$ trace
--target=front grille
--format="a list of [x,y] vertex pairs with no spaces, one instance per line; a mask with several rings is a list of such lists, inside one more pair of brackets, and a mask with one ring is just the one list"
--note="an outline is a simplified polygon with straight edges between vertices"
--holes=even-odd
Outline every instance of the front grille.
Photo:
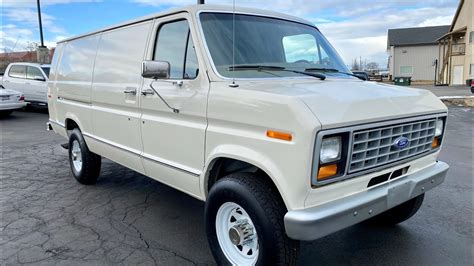
[[[430,151],[435,132],[436,123],[436,119],[419,121],[374,128],[366,129],[355,131],[353,135],[351,153],[349,157],[349,164],[348,173],[352,173],[365,170],[408,158],[414,156]],[[405,137],[409,139],[408,146],[401,149],[396,147],[393,142],[401,137]]]

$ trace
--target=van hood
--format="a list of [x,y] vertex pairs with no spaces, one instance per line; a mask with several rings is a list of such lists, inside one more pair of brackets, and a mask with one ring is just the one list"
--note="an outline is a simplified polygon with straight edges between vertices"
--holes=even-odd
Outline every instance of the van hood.
[[253,84],[254,89],[260,90],[297,97],[306,105],[321,123],[322,128],[326,129],[364,123],[428,114],[438,113],[447,111],[446,106],[432,93],[426,90],[390,85],[381,83],[371,82],[349,79],[329,79],[322,81],[307,81],[306,79],[300,81],[282,82],[272,85]]

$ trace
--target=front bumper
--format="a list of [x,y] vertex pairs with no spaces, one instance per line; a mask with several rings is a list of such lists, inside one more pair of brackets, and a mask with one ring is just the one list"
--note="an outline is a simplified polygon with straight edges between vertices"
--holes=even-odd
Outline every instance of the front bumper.
[[284,220],[287,235],[291,238],[299,240],[314,240],[325,236],[358,223],[392,208],[417,196],[433,188],[442,183],[449,168],[448,164],[438,161],[433,165],[414,173],[386,183],[368,190],[342,198],[317,206],[300,210],[290,211],[285,215]]

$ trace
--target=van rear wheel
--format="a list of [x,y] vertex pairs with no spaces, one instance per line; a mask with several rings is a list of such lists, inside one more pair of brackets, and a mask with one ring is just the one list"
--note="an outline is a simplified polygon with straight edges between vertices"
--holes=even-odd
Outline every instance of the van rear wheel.
[[100,173],[101,163],[101,157],[98,155],[90,151],[89,150],[81,132],[78,128],[74,128],[69,137],[69,161],[71,169],[73,175],[79,183],[87,185],[94,184],[97,180]]
[[235,173],[221,179],[211,188],[206,204],[205,211],[207,237],[212,253],[218,265],[296,265],[299,246],[299,242],[288,238],[285,231],[284,224],[285,206],[277,191],[271,182],[260,176],[249,173]]

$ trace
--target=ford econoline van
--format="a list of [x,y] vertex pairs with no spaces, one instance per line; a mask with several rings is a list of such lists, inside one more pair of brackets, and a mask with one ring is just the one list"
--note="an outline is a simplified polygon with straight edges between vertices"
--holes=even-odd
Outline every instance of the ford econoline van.
[[206,202],[204,211],[208,241],[217,264],[250,265],[292,265],[297,259],[300,241],[314,240],[365,220],[378,225],[391,225],[403,222],[417,212],[423,202],[424,194],[444,181],[449,165],[436,159],[444,140],[447,109],[433,94],[427,91],[360,80],[351,73],[335,50],[316,27],[308,21],[288,15],[254,9],[207,5],[198,5],[147,16],[59,42],[53,59],[48,87],[49,119],[48,127],[68,139],[69,163],[73,175],[81,184],[93,184],[99,176],[102,156]]

